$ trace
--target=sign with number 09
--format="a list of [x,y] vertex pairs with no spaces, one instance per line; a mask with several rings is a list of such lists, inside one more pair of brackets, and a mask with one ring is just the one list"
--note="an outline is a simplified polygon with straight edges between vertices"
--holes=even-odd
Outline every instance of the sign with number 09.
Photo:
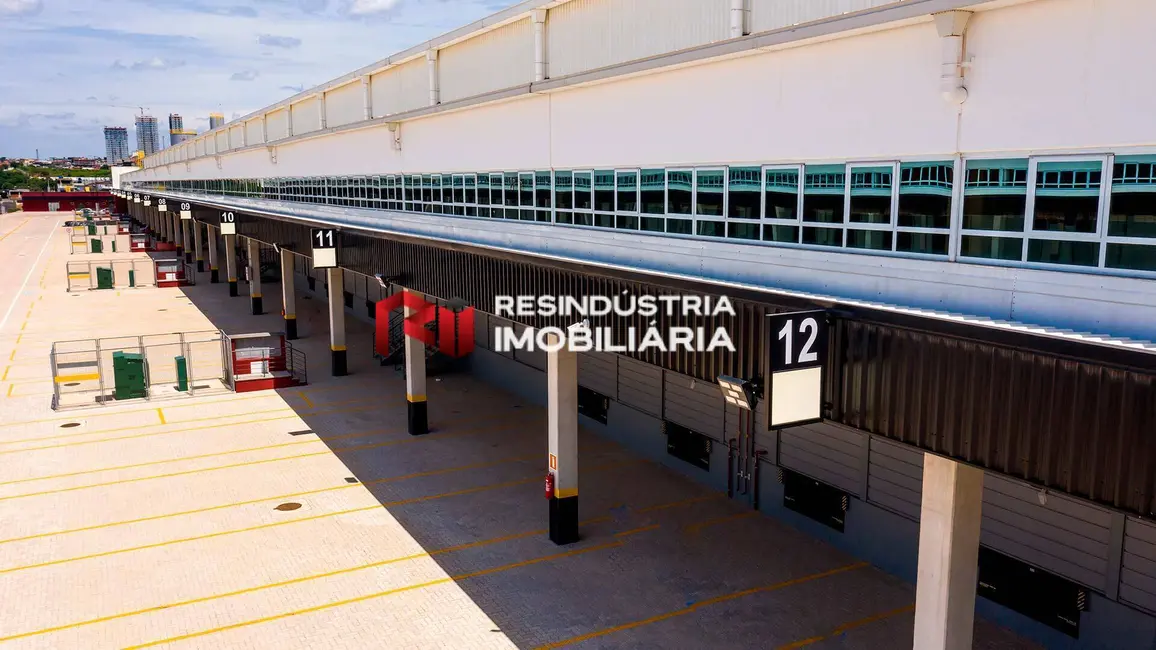
[[770,378],[765,382],[768,428],[781,428],[822,420],[822,393],[827,353],[828,335],[827,314],[821,310],[768,315],[767,338],[764,342],[768,351],[767,366]]

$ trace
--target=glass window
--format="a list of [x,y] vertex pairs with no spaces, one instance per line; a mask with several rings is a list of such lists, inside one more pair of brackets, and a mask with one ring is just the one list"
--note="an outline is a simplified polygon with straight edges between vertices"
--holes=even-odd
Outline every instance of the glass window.
[[615,175],[613,171],[603,170],[595,170],[594,175],[594,210],[604,212],[613,212],[615,209]]
[[1023,243],[1022,239],[1017,238],[964,235],[961,241],[960,255],[966,257],[1012,261],[1021,261],[1023,253]]
[[[798,206],[799,172],[794,169],[767,169],[765,173],[764,186],[765,217],[769,219],[781,219],[796,220],[798,216]],[[786,230],[781,231],[771,231],[785,234]],[[784,241],[779,238],[772,241]]]
[[[729,167],[728,172],[727,200],[728,212],[728,218],[749,219],[759,219],[761,215],[761,197],[760,190],[762,171],[760,167]],[[754,232],[754,237],[745,236],[741,238],[758,239],[758,226],[752,229],[742,228],[732,228],[731,231],[747,233]]]
[[[1108,236],[1156,238],[1156,155],[1143,157],[1116,157],[1114,165],[1108,231]],[[1113,256],[1113,246],[1109,246],[1109,257]]]
[[763,228],[763,241],[797,243],[799,236],[799,228],[796,226],[774,225],[767,224]]
[[640,228],[642,231],[655,232],[659,233],[664,232],[665,226],[664,219],[660,217],[642,217],[640,220]]
[[756,240],[760,239],[760,232],[761,226],[757,223],[731,222],[727,224],[727,237],[730,238]]
[[[725,174],[723,170],[696,170],[695,175],[696,180],[695,189],[695,214],[702,216],[724,216],[724,184]],[[724,236],[720,227],[718,234],[709,236]],[[704,234],[701,229],[699,234]]]
[[1029,262],[1089,266],[1099,266],[1099,243],[1095,242],[1082,241],[1033,239],[1028,242],[1028,253],[1027,258]]
[[554,203],[557,210],[570,210],[574,208],[573,185],[573,173],[568,171],[558,171],[554,173]]
[[[617,185],[617,211],[633,213],[639,211],[638,206],[638,194],[639,190],[638,181],[638,172],[630,171],[620,171],[616,173]],[[637,223],[636,219],[633,223]]]
[[638,217],[630,215],[624,215],[620,214],[616,216],[616,228],[621,229],[638,230],[639,228]]
[[[699,236],[714,237],[725,237],[725,223],[720,221],[699,221],[697,224],[697,233]],[[721,185],[718,192],[721,194]]]
[[1039,162],[1037,166],[1033,230],[1086,233],[1096,233],[1102,170],[1101,161],[1083,161],[1079,162]]
[[962,227],[968,230],[991,230],[1009,232],[1023,232],[1026,206],[1028,162],[1025,158],[1009,160],[967,160],[966,165]]
[[[426,206],[425,211],[429,211],[429,205],[433,200],[433,187],[434,181],[433,176],[429,174],[426,174],[421,177],[421,200]],[[440,184],[440,176],[439,178],[439,186]],[[440,194],[440,187],[439,189],[439,196]]]
[[[665,214],[666,210],[665,185],[665,169],[643,169],[640,173],[640,212],[647,214]],[[643,230],[650,230],[645,226],[648,220],[643,219]]]
[[950,228],[954,165],[948,162],[929,162],[927,163],[901,163],[900,174],[899,201],[897,221],[899,227],[910,227],[946,229]]
[[851,248],[855,248],[877,250],[884,250],[888,251],[892,250],[892,232],[888,230],[869,230],[847,229],[846,247]]
[[491,200],[490,195],[490,179],[488,174],[483,173],[476,176],[477,192],[478,216],[485,217],[490,217],[490,212],[489,205]]
[[1109,268],[1125,269],[1156,272],[1156,245],[1134,245],[1110,243],[1107,246],[1105,265]]
[[505,218],[505,211],[501,206],[505,203],[503,202],[504,186],[504,178],[502,174],[493,172],[490,176],[490,205],[491,203],[490,216],[493,218]]
[[414,211],[414,203],[416,194],[421,180],[411,175],[404,176],[404,211]]
[[[850,206],[849,223],[891,224],[892,184],[893,166],[852,167],[850,178]],[[868,238],[864,241],[877,243],[879,238]],[[848,246],[853,246],[852,237],[848,237]]]
[[902,252],[938,255],[948,255],[949,235],[945,233],[924,233],[900,231],[896,237],[896,250]]
[[[841,165],[809,165],[805,167],[803,217],[803,221],[822,223],[843,223],[845,179],[845,168]],[[804,243],[814,243],[806,241],[808,231],[814,231],[814,228],[804,228]],[[820,238],[825,240],[831,236],[823,234]],[[841,231],[838,238],[841,240]]]
[[550,206],[552,205],[552,177],[550,171],[537,171],[532,175],[534,184],[535,204],[538,209],[535,214],[538,222],[552,222]]
[[689,170],[667,170],[667,214],[681,214],[688,215],[692,214],[693,196],[693,172]]
[[[534,209],[534,174],[531,172],[522,172],[517,175],[518,179],[518,188],[519,204],[524,208],[532,208],[520,210],[520,219],[533,221],[535,218]],[[507,213],[507,217],[512,216]]]
[[575,210],[591,210],[593,206],[592,181],[592,172],[573,172],[574,198]]
[[477,205],[478,201],[477,192],[477,180],[474,174],[464,174],[465,200],[465,216],[469,216],[473,217],[478,216],[478,210]]
[[843,230],[839,228],[809,227],[802,228],[802,243],[814,245],[842,247]]
[[461,204],[465,203],[465,190],[464,177],[461,175],[454,175],[451,180],[452,186],[452,191],[446,200],[455,204]]

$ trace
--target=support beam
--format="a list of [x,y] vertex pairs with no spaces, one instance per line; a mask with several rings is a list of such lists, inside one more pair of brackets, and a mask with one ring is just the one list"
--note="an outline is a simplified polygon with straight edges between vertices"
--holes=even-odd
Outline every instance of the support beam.
[[[406,379],[406,390],[408,430],[411,435],[422,435],[429,432],[428,421],[428,406],[426,389],[426,344],[415,337],[405,336],[404,341]],[[407,305],[402,309],[407,319],[416,313],[416,308]],[[407,290],[406,293],[420,299],[421,295]],[[414,301],[415,305],[420,301]]]
[[932,454],[925,454],[924,461],[916,594],[916,607],[914,631],[914,648],[918,650],[969,650],[972,646],[983,489],[983,470]]
[[161,213],[162,218],[167,219],[170,225],[172,235],[172,239],[176,248],[176,253],[178,260],[182,260],[184,253],[184,243],[181,237],[181,225],[178,213]]
[[249,283],[249,290],[253,315],[261,315],[263,312],[261,278],[260,263],[260,244],[258,240],[249,237],[247,250]]
[[239,296],[238,289],[237,264],[235,235],[224,235],[225,254],[229,296],[234,297]]
[[194,220],[190,222],[193,232],[194,246],[196,265],[196,272],[205,272],[202,232],[202,225]]
[[343,269],[339,268],[327,268],[330,335],[330,344],[332,355],[332,376],[343,376],[348,374],[345,329]]
[[553,481],[553,492],[549,500],[549,537],[555,544],[562,545],[579,541],[578,512],[578,449],[577,445],[578,419],[578,377],[577,354],[555,336],[551,335],[550,347],[557,350],[547,352],[548,416],[548,468]]
[[297,323],[295,312],[295,283],[293,254],[289,250],[282,248],[280,254],[283,314],[286,336],[287,340],[296,340],[298,336]]
[[184,261],[191,264],[193,257],[192,235],[190,231],[190,220],[180,219],[178,217],[182,230],[182,238],[184,250]]
[[206,225],[207,239],[208,257],[210,273],[210,283],[219,283],[219,278],[218,261],[217,228],[212,226]]

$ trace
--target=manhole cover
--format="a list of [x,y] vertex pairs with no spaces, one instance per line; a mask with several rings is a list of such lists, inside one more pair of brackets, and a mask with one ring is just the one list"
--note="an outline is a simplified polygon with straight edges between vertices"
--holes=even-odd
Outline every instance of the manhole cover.
[[292,511],[300,508],[302,504],[293,502],[287,502],[279,505],[275,507],[275,510],[282,511]]
[[70,422],[60,425],[60,428],[72,428],[80,426],[80,422]]
[[63,385],[67,387],[78,386],[79,384],[79,382],[68,382],[70,383],[66,383]]

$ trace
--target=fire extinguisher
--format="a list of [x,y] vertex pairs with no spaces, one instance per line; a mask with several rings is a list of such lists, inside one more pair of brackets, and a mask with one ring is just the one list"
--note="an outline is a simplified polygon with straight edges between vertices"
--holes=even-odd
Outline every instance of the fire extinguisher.
[[551,473],[547,473],[545,480],[545,497],[549,499],[553,498],[555,490],[555,476]]

